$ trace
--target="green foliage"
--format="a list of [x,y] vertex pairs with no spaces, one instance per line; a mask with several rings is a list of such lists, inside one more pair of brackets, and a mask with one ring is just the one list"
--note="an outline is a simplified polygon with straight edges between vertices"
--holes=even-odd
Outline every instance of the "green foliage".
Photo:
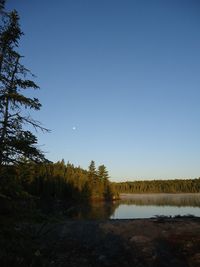
[[[38,89],[39,87],[31,80],[28,78],[33,76],[29,70],[21,63],[22,56],[17,51],[20,39],[23,34],[20,27],[18,14],[15,10],[9,13],[4,12],[1,14],[0,21],[0,166],[17,162],[21,156],[37,161],[38,160],[44,160],[44,155],[37,147],[37,137],[30,131],[25,129],[25,125],[30,125],[36,129],[37,128],[46,131],[47,129],[43,128],[38,122],[33,120],[25,111],[29,109],[38,110],[40,109],[41,105],[38,99],[25,96],[25,90],[30,89]],[[1,1],[0,9],[3,10],[4,5],[4,1]]]
[[[13,198],[20,194],[23,195],[25,191],[27,194],[42,198],[59,200],[78,201],[86,201],[88,202],[95,199],[102,200],[111,200],[113,197],[113,191],[109,179],[100,177],[96,174],[91,177],[91,171],[88,171],[69,163],[65,164],[64,160],[53,163],[37,163],[24,159],[17,165],[4,167],[4,173],[1,184],[0,193],[4,194]],[[108,175],[107,170],[106,173]]]
[[122,193],[199,193],[200,191],[200,178],[196,179],[188,179],[182,180],[184,179],[177,180],[179,179],[173,180],[161,180],[145,181],[125,182],[117,183],[113,183],[113,186],[117,192]]
[[105,166],[104,165],[100,165],[98,168],[98,177],[104,180],[108,180],[109,178],[108,171],[107,171]]
[[19,181],[18,176],[18,172],[16,168],[13,168],[13,166],[9,166],[7,167],[2,169],[1,175],[0,186],[0,194],[4,195],[6,198],[11,199],[29,199],[30,197],[29,193],[25,190]]
[[96,171],[95,162],[92,160],[89,166],[89,173],[91,176],[95,176],[96,175]]

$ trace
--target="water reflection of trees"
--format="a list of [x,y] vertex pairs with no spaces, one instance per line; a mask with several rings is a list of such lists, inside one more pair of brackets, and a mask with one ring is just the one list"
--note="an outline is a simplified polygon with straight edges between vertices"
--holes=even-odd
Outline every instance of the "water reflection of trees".
[[132,194],[134,195],[129,195],[125,197],[122,197],[122,199],[114,202],[93,202],[89,204],[78,205],[74,206],[68,211],[65,212],[69,218],[76,219],[81,219],[102,220],[111,218],[114,214],[116,209],[121,205],[127,205],[150,206],[165,206],[188,207],[200,207],[200,194],[181,194],[177,195],[169,194],[163,195],[165,194],[146,195],[144,194],[136,195]]
[[123,198],[120,202],[120,204],[133,205],[145,205],[164,206],[170,206],[185,207],[187,206],[192,207],[200,207],[200,194],[190,194],[188,195],[184,194],[176,195],[168,194],[170,195],[165,194],[167,195],[135,195],[130,196],[127,198]]
[[118,202],[94,202],[89,204],[77,205],[72,208],[68,213],[67,211],[67,216],[68,216],[73,219],[91,219],[91,220],[95,219],[100,220],[109,219],[114,213],[116,209],[120,204],[120,202],[116,201]]

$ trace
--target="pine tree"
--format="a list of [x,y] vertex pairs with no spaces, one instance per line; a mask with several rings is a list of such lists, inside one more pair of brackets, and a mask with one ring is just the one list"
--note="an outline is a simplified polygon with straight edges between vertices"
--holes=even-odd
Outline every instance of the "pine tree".
[[[44,155],[37,147],[37,137],[29,130],[25,130],[25,125],[31,125],[36,129],[40,129],[43,131],[48,131],[41,126],[39,122],[35,121],[27,114],[23,111],[32,109],[37,110],[41,109],[41,104],[37,98],[26,97],[23,90],[32,89],[38,89],[39,87],[31,80],[26,77],[33,76],[30,71],[21,64],[22,56],[16,51],[20,39],[23,34],[20,28],[19,21],[19,16],[16,10],[9,13],[3,12],[0,29],[0,168],[4,165],[12,164],[18,162],[21,157],[25,157],[35,161],[44,160]],[[3,1],[1,6],[3,8]]]
[[92,160],[89,166],[89,173],[92,177],[92,175],[95,176],[96,175],[96,171],[95,162]]
[[109,178],[108,172],[105,166],[106,165],[100,165],[98,168],[98,177],[103,180],[108,180]]

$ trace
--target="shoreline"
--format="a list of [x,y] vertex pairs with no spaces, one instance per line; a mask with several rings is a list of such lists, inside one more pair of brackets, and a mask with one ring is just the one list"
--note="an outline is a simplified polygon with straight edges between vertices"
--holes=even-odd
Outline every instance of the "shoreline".
[[[31,233],[37,233],[35,239],[31,239],[30,244],[26,242],[26,251],[29,247],[33,252],[32,259],[26,259],[27,255],[22,251],[22,255],[14,255],[18,258],[23,258],[23,261],[38,267],[42,266],[63,267],[67,266],[74,267],[117,267],[121,266],[126,267],[134,266],[141,267],[195,267],[200,266],[200,217],[192,217],[168,218],[162,217],[146,219],[117,219],[95,220],[65,220],[58,222],[51,222],[44,224],[35,223],[31,225],[27,224],[18,225],[17,231],[21,231],[26,234],[27,229],[31,229]],[[10,264],[11,253],[7,259],[7,265],[0,266],[23,266]],[[20,241],[16,240],[16,243]]]
[[[78,266],[104,267],[108,266],[117,267],[121,266],[125,267],[132,266],[149,267],[153,266],[160,267],[175,267],[179,266],[183,267],[187,266],[194,267],[200,266],[200,218],[191,218],[187,217],[177,218],[167,218],[160,217],[148,219],[120,219],[116,220],[112,219],[99,221],[95,220],[68,221],[63,224],[60,230],[62,243],[57,247],[63,247],[67,248],[62,256],[65,258],[65,262],[69,262],[69,266],[79,267]],[[55,267],[59,266],[55,262]]]

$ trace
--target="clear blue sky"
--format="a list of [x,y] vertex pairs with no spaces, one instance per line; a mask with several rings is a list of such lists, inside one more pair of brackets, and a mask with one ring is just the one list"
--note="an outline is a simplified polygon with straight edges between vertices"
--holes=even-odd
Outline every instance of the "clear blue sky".
[[17,8],[21,17],[21,25],[25,35],[22,39],[20,49],[25,58],[24,62],[37,77],[37,82],[42,89],[35,94],[40,100],[43,105],[42,111],[34,113],[34,118],[39,119],[44,125],[53,131],[49,134],[43,134],[37,133],[42,149],[48,152],[47,157],[53,161],[63,159],[86,168],[92,158],[99,165],[105,163],[113,180],[183,178],[200,177],[200,1],[188,0],[150,0],[62,0],[58,1],[40,0],[29,1],[25,0],[8,0],[7,9]]

